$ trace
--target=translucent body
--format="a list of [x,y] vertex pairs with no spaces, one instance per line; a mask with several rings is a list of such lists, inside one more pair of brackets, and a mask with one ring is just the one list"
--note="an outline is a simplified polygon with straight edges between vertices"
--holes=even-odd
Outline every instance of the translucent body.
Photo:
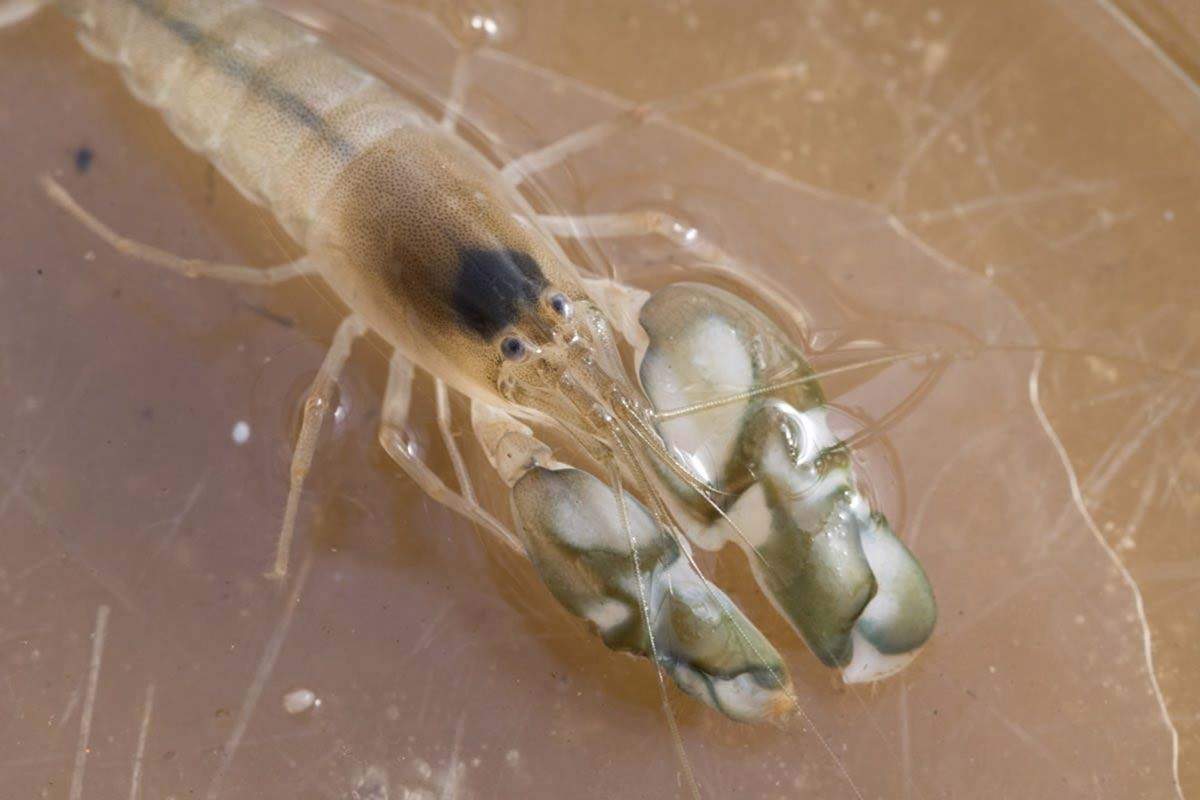
[[466,394],[501,403],[495,389],[500,357],[491,342],[464,333],[452,304],[463,253],[521,253],[535,260],[548,283],[574,299],[584,296],[578,277],[557,246],[532,227],[532,213],[523,199],[480,155],[373,75],[337,54],[314,34],[276,12],[245,0],[157,3],[146,0],[67,0],[61,7],[81,24],[80,38],[92,53],[117,65],[134,95],[162,112],[169,125],[188,146],[204,154],[247,198],[268,208],[309,255],[320,274],[345,302],[393,347]]

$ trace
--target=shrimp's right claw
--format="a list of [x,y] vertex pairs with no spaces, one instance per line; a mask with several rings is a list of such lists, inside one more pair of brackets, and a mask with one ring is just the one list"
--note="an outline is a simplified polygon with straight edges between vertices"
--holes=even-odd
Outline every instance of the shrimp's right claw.
[[641,383],[657,412],[659,430],[680,463],[713,489],[704,495],[663,470],[663,479],[701,525],[686,528],[694,543],[712,550],[734,541],[747,553],[761,589],[825,664],[842,668],[846,682],[876,681],[903,668],[930,636],[937,615],[932,590],[918,562],[857,488],[849,452],[828,427],[824,397],[807,362],[774,323],[747,302],[711,285],[680,283],[661,288],[641,308],[640,319],[649,339],[640,367]]

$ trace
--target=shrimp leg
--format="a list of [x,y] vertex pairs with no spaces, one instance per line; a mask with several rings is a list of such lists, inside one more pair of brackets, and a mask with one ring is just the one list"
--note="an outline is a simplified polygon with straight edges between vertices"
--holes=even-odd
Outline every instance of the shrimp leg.
[[640,357],[649,345],[647,336],[639,321],[640,310],[651,296],[649,292],[609,278],[592,278],[584,277],[582,281],[591,299],[600,306],[613,326]]
[[640,125],[653,118],[688,109],[708,101],[715,95],[758,83],[783,80],[803,75],[805,68],[802,64],[783,64],[757,70],[735,77],[719,81],[673,96],[635,105],[631,104],[613,117],[567,135],[534,151],[515,158],[501,169],[501,175],[513,185],[519,185],[527,178],[549,169],[627,129]]
[[[643,236],[660,236],[693,256],[711,270],[727,274],[743,284],[749,275],[758,273],[756,280],[766,288],[770,286],[769,279],[734,257],[695,228],[664,212],[647,210],[632,212],[584,215],[538,215],[537,220],[548,232],[561,238],[578,239],[629,238]],[[775,291],[764,291],[763,299],[774,306],[780,314],[791,319],[802,330],[810,329],[812,323],[802,312],[778,300]]]
[[[401,354],[397,352],[391,357],[379,436],[381,446],[412,480],[434,500],[478,524],[497,536],[514,551],[522,552],[518,538],[501,522],[478,503],[468,481],[460,476],[464,493],[455,492],[426,464],[420,459],[407,428],[414,371],[413,365]],[[461,455],[451,455],[457,470],[461,462]],[[447,443],[448,448],[454,444],[451,438]],[[442,430],[448,432],[448,423]],[[451,453],[458,452],[455,446]]]
[[443,442],[450,457],[453,468],[463,499],[470,504],[477,505],[476,498],[470,476],[457,441],[454,437],[451,425],[452,421],[449,403],[449,391],[444,381],[439,378],[435,380],[436,406],[436,418]]
[[265,268],[217,263],[204,260],[181,257],[149,245],[132,240],[119,234],[79,205],[61,185],[48,175],[41,178],[43,187],[50,199],[114,249],[123,254],[170,270],[186,277],[201,277],[252,285],[273,285],[302,276],[317,273],[317,266],[306,256],[289,263]]
[[267,575],[277,580],[286,577],[291,545],[294,535],[295,522],[304,481],[310,469],[323,422],[329,411],[337,381],[354,343],[366,330],[365,322],[358,316],[352,315],[345,318],[340,324],[315,378],[309,388],[304,402],[301,430],[294,449],[290,470],[289,490],[274,563]]
[[[311,466],[320,430],[332,399],[333,390],[355,340],[365,332],[367,326],[359,316],[351,315],[340,323],[331,345],[305,398],[301,430],[294,450],[290,469],[289,490],[272,568],[267,573],[268,577],[279,579],[285,578],[303,484]],[[316,268],[310,259],[302,258],[292,263],[266,268],[224,264],[180,257],[151,246],[131,240],[118,234],[80,206],[61,185],[48,176],[43,176],[42,185],[52,200],[117,251],[189,277],[204,277],[244,284],[270,285],[315,272]]]
[[653,235],[664,238],[673,244],[696,255],[699,259],[715,266],[720,266],[738,274],[745,274],[738,269],[736,260],[724,250],[701,234],[697,229],[664,212],[656,211],[637,211],[633,212],[571,216],[559,215],[539,215],[536,220],[551,234],[564,238],[579,239],[628,238]]
[[441,122],[442,127],[449,131],[455,130],[463,114],[464,105],[470,74],[471,50],[465,49],[457,52],[452,73],[449,94],[445,102],[445,106]]

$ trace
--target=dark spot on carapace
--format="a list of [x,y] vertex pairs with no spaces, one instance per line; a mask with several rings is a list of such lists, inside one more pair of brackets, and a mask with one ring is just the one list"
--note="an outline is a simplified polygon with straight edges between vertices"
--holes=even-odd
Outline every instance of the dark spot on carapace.
[[86,146],[81,146],[76,151],[74,155],[74,162],[77,172],[81,173],[86,173],[90,168],[94,159],[95,155],[93,150]]
[[459,269],[451,300],[454,312],[462,323],[485,340],[491,339],[502,330],[517,321],[523,310],[533,306],[548,282],[534,258],[527,254],[509,249],[497,250],[470,249],[461,251]]

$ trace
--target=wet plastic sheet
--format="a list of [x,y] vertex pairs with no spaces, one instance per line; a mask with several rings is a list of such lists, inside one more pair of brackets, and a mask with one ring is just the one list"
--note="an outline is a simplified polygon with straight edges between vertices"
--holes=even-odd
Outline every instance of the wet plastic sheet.
[[[557,607],[529,569],[409,485],[373,443],[384,360],[373,346],[358,347],[308,489],[295,574],[282,589],[264,580],[283,501],[295,403],[318,361],[338,313],[309,286],[259,291],[181,280],[116,256],[57,212],[35,191],[37,174],[58,169],[83,203],[127,234],[188,254],[265,264],[284,259],[284,247],[235,194],[123,92],[111,69],[82,54],[52,15],[1,33],[6,172],[0,283],[2,446],[0,773],[15,796],[127,796],[135,784],[145,797],[686,797],[685,767],[709,797],[1170,797],[1176,793],[1175,724],[1196,706],[1187,686],[1196,623],[1185,585],[1196,578],[1195,521],[1195,274],[1183,267],[1196,242],[1196,133],[1182,84],[1108,10],[1026,4],[1007,10],[892,12],[765,4],[755,25],[731,22],[717,9],[597,12],[625,38],[570,21],[566,10],[532,4],[499,18],[518,34],[475,56],[466,113],[516,154],[630,108],[585,78],[643,101],[723,82],[670,113],[608,139],[541,181],[553,204],[570,213],[662,208],[737,256],[755,278],[805,312],[818,342],[836,335],[952,354],[938,383],[859,458],[878,500],[930,573],[942,616],[931,644],[909,671],[873,689],[839,687],[757,594],[738,553],[724,553],[710,571],[769,634],[792,667],[805,717],[783,730],[736,725],[673,694],[687,768],[672,743],[650,666],[611,654]],[[426,18],[384,6],[302,8],[352,53],[440,92],[455,50]],[[915,361],[830,385],[835,402],[865,419],[887,416],[929,368]],[[687,251],[650,238],[601,245],[606,260],[632,281],[691,275]],[[582,41],[622,48],[692,27],[688,13],[712,47],[675,48],[670,70],[609,67]],[[1126,276],[1134,259],[1173,291],[1137,289]],[[289,714],[286,695],[310,690],[320,704]],[[782,63],[784,79],[737,80]],[[433,424],[421,440],[437,460]]]

